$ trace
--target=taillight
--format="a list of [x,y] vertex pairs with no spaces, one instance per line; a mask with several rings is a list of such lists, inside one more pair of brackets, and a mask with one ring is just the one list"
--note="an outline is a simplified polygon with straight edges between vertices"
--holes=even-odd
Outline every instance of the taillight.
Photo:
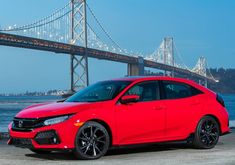
[[221,97],[218,93],[216,99],[224,108],[225,106],[225,104],[223,99],[222,96]]

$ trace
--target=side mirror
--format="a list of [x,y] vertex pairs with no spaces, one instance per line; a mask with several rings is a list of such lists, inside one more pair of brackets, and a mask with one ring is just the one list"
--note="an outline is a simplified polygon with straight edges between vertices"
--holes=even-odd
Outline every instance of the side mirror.
[[120,103],[124,104],[133,103],[139,101],[140,97],[141,96],[135,95],[127,95],[123,96],[120,100]]

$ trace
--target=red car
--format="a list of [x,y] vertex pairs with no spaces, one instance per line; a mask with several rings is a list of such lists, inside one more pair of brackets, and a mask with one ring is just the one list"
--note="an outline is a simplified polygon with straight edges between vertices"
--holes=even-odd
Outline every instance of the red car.
[[97,159],[104,155],[111,146],[115,146],[157,142],[185,140],[190,139],[195,148],[209,149],[214,147],[218,143],[219,136],[229,132],[229,118],[222,98],[210,90],[191,81],[183,79],[166,77],[130,77],[119,79],[99,82],[84,89],[62,102],[46,103],[33,105],[23,110],[16,115],[13,121],[9,126],[10,139],[7,143],[20,147],[28,148],[34,152],[39,153],[48,153],[55,150],[72,150],[79,159]]

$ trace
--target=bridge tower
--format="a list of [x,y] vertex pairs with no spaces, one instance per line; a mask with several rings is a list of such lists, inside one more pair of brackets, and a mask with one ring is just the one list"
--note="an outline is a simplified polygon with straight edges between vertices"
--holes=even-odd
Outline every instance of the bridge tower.
[[[206,58],[204,57],[200,57],[196,65],[193,69],[194,72],[196,72],[201,75],[205,77],[207,77],[207,65]],[[204,80],[204,85],[203,83],[199,78],[199,84],[201,84],[205,86],[206,88],[207,86],[207,79]]]
[[82,46],[86,49],[85,50],[84,54],[80,55],[80,56],[72,54],[70,56],[70,63],[71,61],[70,68],[71,83],[70,88],[71,92],[74,92],[83,88],[89,85],[88,67],[87,46],[87,21],[86,4],[86,0],[71,0],[71,11],[72,9],[71,16],[71,37],[70,44],[72,44]]
[[[164,37],[163,44],[163,63],[169,65],[174,66],[175,62],[174,61],[174,51],[173,38],[171,37],[166,37],[165,39]],[[172,70],[171,75],[173,78],[174,76],[174,70]],[[165,75],[168,75],[166,71],[165,70]]]
[[202,75],[206,77],[207,73],[206,75],[206,61],[205,57],[200,57],[196,65],[197,71],[200,75]]

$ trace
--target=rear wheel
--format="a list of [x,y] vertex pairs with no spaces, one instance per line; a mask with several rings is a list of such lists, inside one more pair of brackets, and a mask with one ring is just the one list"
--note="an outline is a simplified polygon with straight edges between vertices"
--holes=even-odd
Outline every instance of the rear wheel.
[[96,122],[90,121],[83,125],[79,130],[76,136],[75,143],[75,148],[74,153],[77,158],[82,159],[97,159],[106,154],[107,151],[109,147],[110,141],[110,137],[107,131],[104,126]]
[[193,144],[195,148],[204,149],[209,149],[214,147],[217,143],[219,139],[220,131],[218,122],[212,117],[210,116],[206,116],[202,118],[198,124],[195,134],[194,141],[193,139]]

